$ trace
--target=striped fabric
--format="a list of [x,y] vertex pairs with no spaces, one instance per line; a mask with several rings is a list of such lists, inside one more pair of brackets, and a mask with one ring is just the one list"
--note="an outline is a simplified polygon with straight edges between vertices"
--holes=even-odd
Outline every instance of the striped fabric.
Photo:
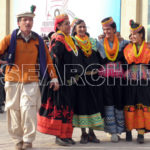
[[123,110],[118,110],[113,107],[115,106],[105,106],[105,121],[104,119],[105,127],[105,131],[111,134],[115,134],[119,133],[119,134],[125,131],[124,115]]
[[99,130],[104,130],[104,122],[103,118],[102,118],[100,113],[96,113],[98,114],[86,115],[75,115],[74,113],[73,120],[73,126],[83,128],[91,128]]

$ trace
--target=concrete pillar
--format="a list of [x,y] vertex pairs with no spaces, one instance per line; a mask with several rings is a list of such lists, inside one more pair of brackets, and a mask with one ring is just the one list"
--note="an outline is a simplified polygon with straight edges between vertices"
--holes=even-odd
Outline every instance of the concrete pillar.
[[13,33],[12,32],[14,29],[14,18],[17,16],[14,16],[14,10],[15,6],[14,8],[15,3],[14,0],[9,0],[10,2],[10,12],[9,10],[10,14],[9,12],[10,19],[9,26],[9,33]]
[[14,6],[14,0],[0,0],[0,19],[1,17],[0,26],[0,40],[4,38],[4,36],[5,36],[11,33],[13,27],[14,21],[14,10],[13,12]]
[[1,7],[0,12],[0,19],[1,17],[0,26],[0,39],[1,39],[6,35],[7,21],[7,10],[6,12],[7,8],[6,10],[7,4],[7,0],[0,0],[0,5],[1,5],[0,9]]
[[129,38],[130,31],[129,20],[132,19],[137,22],[141,24],[145,27],[146,33],[146,40],[147,38],[147,34],[148,18],[148,0],[122,0],[121,5],[121,36],[125,39],[129,39],[128,36]]
[[145,32],[146,34],[145,33],[146,41],[149,40],[150,40],[149,38],[148,40],[148,33],[149,35],[148,30],[148,12],[149,10],[150,11],[149,9],[148,11],[148,2],[150,0],[140,0],[141,2],[141,6],[140,4],[141,8],[141,10],[140,8],[141,12],[140,15],[141,13],[140,18],[140,22],[145,28]]
[[133,19],[135,22],[137,19],[137,0],[122,0],[121,3],[121,35],[123,38],[128,40],[129,38],[130,31],[129,27],[130,28],[129,24],[129,20]]

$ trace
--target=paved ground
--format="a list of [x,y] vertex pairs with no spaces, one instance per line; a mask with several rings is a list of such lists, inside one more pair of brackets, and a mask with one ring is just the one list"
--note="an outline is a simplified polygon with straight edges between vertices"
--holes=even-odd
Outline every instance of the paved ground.
[[[80,134],[80,129],[76,128],[74,130],[73,139],[78,142],[77,143],[76,145],[69,147],[65,147],[56,145],[55,142],[55,137],[50,135],[40,134],[42,133],[37,132],[37,136],[35,141],[33,144],[33,149],[31,150],[149,150],[150,148],[150,133],[145,135],[145,143],[143,144],[137,144],[136,141],[136,131],[133,131],[133,142],[126,142],[125,140],[125,136],[123,133],[121,136],[121,141],[118,143],[114,143],[110,142],[110,137],[106,135],[107,134],[101,131],[96,131],[96,133],[97,137],[102,141],[100,142],[102,143],[98,144],[89,143],[85,145],[79,143],[81,132]],[[8,134],[7,129],[6,113],[2,114],[0,114],[0,150],[14,150],[14,145],[11,139]]]

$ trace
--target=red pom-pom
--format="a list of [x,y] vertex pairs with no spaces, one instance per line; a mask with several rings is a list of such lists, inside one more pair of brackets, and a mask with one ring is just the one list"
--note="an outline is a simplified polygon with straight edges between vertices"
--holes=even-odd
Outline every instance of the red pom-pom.
[[129,21],[129,25],[131,26],[135,23],[134,22],[132,19]]
[[135,109],[132,105],[132,107],[130,107],[130,111],[132,112],[136,110]]
[[147,112],[148,110],[148,108],[146,107],[144,107],[144,112]]

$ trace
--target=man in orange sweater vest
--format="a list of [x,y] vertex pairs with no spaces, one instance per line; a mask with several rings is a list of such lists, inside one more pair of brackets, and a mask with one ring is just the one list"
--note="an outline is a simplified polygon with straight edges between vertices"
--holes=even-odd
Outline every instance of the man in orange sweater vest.
[[[47,69],[47,75],[49,75],[51,79],[50,86],[51,88],[53,85],[53,90],[58,90],[59,86],[57,77],[48,49],[44,43],[42,48],[40,40],[40,37],[36,33],[31,31],[33,24],[34,11],[30,12],[22,13],[17,16],[19,29],[15,31],[14,37],[11,35],[6,36],[0,43],[0,55],[3,55],[8,48],[8,60],[8,62],[0,61],[2,63],[8,63],[6,67],[5,78],[6,103],[5,108],[7,110],[8,122],[8,130],[10,135],[13,139],[16,145],[15,146],[16,150],[24,150],[28,148],[32,148],[32,143],[35,138],[36,130],[37,116],[37,112],[40,107],[41,101],[41,96],[39,86],[39,76],[38,72],[41,68],[41,64],[45,62]],[[38,64],[38,59],[43,59],[40,62],[40,67]],[[15,44],[15,50],[13,49],[11,45]],[[13,50],[15,51],[12,53],[9,52]],[[13,66],[9,64],[13,62]],[[13,54],[15,52],[15,55],[11,55]],[[12,41],[13,38],[14,43]]]

